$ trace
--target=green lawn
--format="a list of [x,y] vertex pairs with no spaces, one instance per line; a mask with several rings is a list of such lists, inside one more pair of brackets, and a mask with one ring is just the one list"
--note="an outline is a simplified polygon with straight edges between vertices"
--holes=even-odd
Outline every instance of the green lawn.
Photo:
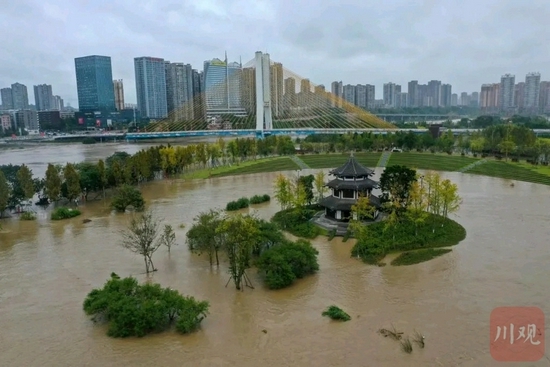
[[459,155],[437,154],[428,152],[422,153],[402,152],[404,153],[392,153],[386,166],[395,165],[403,165],[411,168],[420,169],[444,171],[456,171],[478,160],[478,158],[468,157]]
[[234,165],[228,170],[212,171],[211,177],[217,177],[248,174],[269,172],[297,170],[301,168],[289,157],[281,157],[253,162],[245,162],[248,164],[242,164],[239,166]]
[[[330,154],[322,153],[319,154],[299,156],[300,159],[313,169],[332,168],[336,168],[344,164],[349,159],[350,155],[348,154]],[[382,153],[375,152],[359,152],[354,154],[357,160],[366,167],[375,168]]]
[[466,172],[468,173],[510,179],[535,183],[540,184],[550,185],[550,177],[548,168],[546,167],[536,168],[534,165],[532,168],[525,164],[521,164],[501,161],[490,161],[479,165]]

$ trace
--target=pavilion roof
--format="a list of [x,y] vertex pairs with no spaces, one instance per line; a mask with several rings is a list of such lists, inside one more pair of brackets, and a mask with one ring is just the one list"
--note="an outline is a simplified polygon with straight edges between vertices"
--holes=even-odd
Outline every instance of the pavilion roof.
[[375,181],[368,178],[362,180],[354,181],[348,181],[336,178],[327,183],[326,186],[332,188],[339,190],[345,189],[349,189],[353,190],[358,191],[365,189],[373,189],[378,188],[378,182]]
[[340,167],[334,169],[330,171],[330,175],[331,174],[341,177],[345,176],[346,177],[350,177],[369,176],[375,173],[374,171],[360,164],[353,155],[353,152],[346,163]]

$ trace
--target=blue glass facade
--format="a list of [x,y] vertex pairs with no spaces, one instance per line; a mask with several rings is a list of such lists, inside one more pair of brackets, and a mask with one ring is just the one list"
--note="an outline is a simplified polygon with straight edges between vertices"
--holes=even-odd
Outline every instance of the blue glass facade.
[[79,58],[75,58],[75,65],[77,84],[78,102],[80,111],[115,111],[115,101],[111,62],[111,57],[94,55]]

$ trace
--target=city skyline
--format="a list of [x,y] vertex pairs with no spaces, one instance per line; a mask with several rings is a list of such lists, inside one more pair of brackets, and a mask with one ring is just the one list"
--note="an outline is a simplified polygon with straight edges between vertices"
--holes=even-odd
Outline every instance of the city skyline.
[[[500,76],[508,73],[524,75],[532,71],[540,71],[544,77],[550,58],[550,51],[540,46],[538,40],[548,38],[550,31],[543,26],[545,17],[550,11],[550,4],[541,3],[527,7],[504,1],[487,1],[482,5],[471,0],[459,4],[437,3],[413,4],[405,0],[371,6],[362,2],[342,7],[318,0],[302,4],[291,4],[283,0],[266,3],[241,1],[238,5],[213,1],[171,5],[156,0],[138,6],[128,1],[118,0],[108,3],[63,3],[55,0],[46,4],[33,0],[23,0],[15,4],[6,4],[3,8],[4,21],[0,23],[0,29],[11,36],[0,56],[0,86],[7,86],[17,81],[26,85],[50,84],[67,103],[77,107],[76,81],[72,72],[72,60],[82,55],[111,55],[114,79],[124,79],[126,86],[135,85],[132,57],[148,55],[193,65],[197,69],[206,60],[222,56],[227,49],[230,60],[251,60],[257,50],[268,51],[274,61],[281,62],[288,68],[318,84],[328,85],[336,79],[346,83],[377,85],[377,99],[381,98],[382,85],[390,81],[403,86],[410,80],[442,80],[453,85],[455,91],[479,92],[481,84],[498,82]],[[126,100],[131,103],[137,101],[134,88],[125,88]],[[88,22],[82,23],[82,14],[86,14]],[[21,20],[22,8],[26,18]],[[43,37],[31,37],[38,33]]]

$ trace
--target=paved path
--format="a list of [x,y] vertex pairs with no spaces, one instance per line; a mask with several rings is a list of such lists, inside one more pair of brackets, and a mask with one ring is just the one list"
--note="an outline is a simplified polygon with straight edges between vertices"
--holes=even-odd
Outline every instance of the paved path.
[[381,167],[384,168],[388,162],[392,152],[390,151],[384,151],[381,155],[378,162],[377,167]]
[[465,166],[458,170],[458,172],[464,173],[479,165],[489,162],[488,161],[487,159],[480,159],[470,164]]
[[310,167],[302,160],[298,157],[294,155],[290,157],[300,168],[301,169],[310,169]]

